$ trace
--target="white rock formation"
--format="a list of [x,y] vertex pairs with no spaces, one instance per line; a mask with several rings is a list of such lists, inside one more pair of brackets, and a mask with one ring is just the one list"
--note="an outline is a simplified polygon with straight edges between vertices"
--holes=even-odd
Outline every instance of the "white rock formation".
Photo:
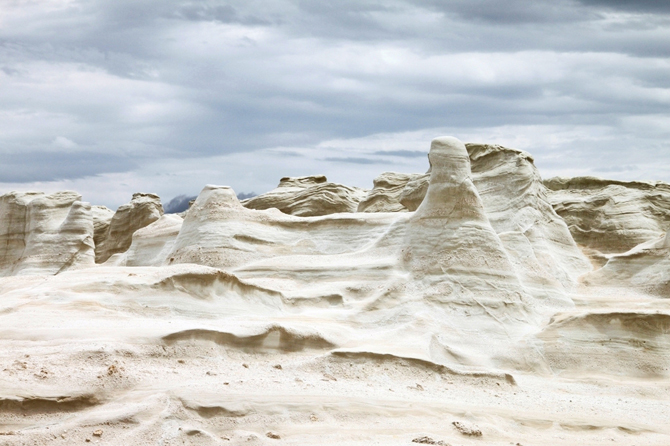
[[[589,189],[582,184],[548,192],[528,153],[495,145],[464,144],[452,137],[440,137],[431,142],[429,175],[382,174],[369,194],[312,177],[283,180],[280,187],[255,202],[265,210],[246,208],[229,186],[205,186],[186,215],[163,215],[156,196],[137,195],[116,213],[80,202],[77,194],[8,193],[0,199],[0,444],[103,443],[110,444],[501,444],[571,445],[576,444],[670,445],[670,273],[670,241],[662,231],[664,187],[615,184]],[[554,211],[547,194],[560,212],[589,221],[590,228],[644,242],[623,253],[621,240],[593,266],[581,251],[595,248],[576,244],[564,220]],[[94,235],[99,257],[109,257],[104,264],[93,264]]]
[[606,254],[623,253],[646,241],[658,238],[670,229],[670,185],[662,182],[626,182],[587,177],[553,178],[545,181],[545,185],[550,189],[549,198],[556,211],[566,222],[576,242],[586,248],[586,252],[600,265],[606,261]]
[[11,193],[0,196],[0,275],[55,274],[69,269],[93,265],[93,223],[90,204],[81,202],[81,196],[75,192],[60,192],[49,195],[41,193]]
[[318,216],[344,212],[355,212],[359,203],[367,194],[366,190],[328,182],[325,176],[293,177],[285,177],[281,179],[277,188],[271,191],[244,201],[244,206],[250,209],[262,210],[275,208],[286,214],[301,216]]
[[132,235],[132,242],[130,248],[125,252],[112,255],[105,263],[106,265],[127,266],[161,266],[165,264],[172,250],[183,223],[183,218],[177,214],[164,214],[156,221],[136,231]]
[[405,212],[409,210],[399,201],[401,194],[409,182],[421,176],[420,174],[407,174],[392,172],[384,172],[373,180],[373,189],[368,192],[368,194],[358,205],[357,212]]
[[114,215],[114,211],[104,206],[92,206],[91,210],[94,228],[94,240],[95,246],[100,246],[102,242],[107,236],[110,224]]
[[163,214],[163,208],[159,197],[153,194],[135,193],[130,202],[119,207],[113,216],[106,231],[100,235],[100,242],[95,247],[95,257],[96,263],[103,263],[109,259],[112,255],[125,252],[131,245],[133,233],[139,229],[144,227],[159,219]]

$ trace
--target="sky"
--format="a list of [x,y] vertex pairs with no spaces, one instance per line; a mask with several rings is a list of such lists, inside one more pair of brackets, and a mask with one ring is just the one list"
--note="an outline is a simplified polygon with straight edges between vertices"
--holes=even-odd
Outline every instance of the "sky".
[[448,134],[467,142],[497,143],[531,152],[543,177],[591,175],[609,178],[670,181],[670,0],[331,0],[256,0],[224,1],[136,0],[0,0],[0,192],[77,190],[89,202],[114,208],[129,201],[133,192],[157,192],[165,202],[178,195],[196,195],[207,184],[230,185],[239,193],[261,193],[274,188],[283,176],[325,174],[330,181],[371,189],[373,179],[384,171],[425,172],[431,138]]

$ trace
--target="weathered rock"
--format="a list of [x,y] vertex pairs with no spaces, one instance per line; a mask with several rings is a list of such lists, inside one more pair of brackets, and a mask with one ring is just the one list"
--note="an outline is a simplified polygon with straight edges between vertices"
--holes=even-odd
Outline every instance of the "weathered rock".
[[659,182],[628,182],[602,179],[591,177],[579,177],[575,178],[552,178],[544,182],[550,191],[548,197],[557,213],[565,220],[575,241],[585,248],[594,261],[603,264],[606,260],[603,254],[623,253],[644,242],[656,239],[670,229],[670,184]]
[[91,206],[91,212],[93,220],[94,230],[94,238],[95,246],[100,245],[106,236],[112,219],[114,215],[114,211],[104,206]]
[[365,198],[367,191],[363,189],[328,182],[325,176],[293,177],[285,177],[281,179],[277,189],[241,202],[244,206],[250,209],[262,210],[275,208],[286,214],[305,217],[310,216],[318,216],[344,212],[355,212],[360,201]]
[[556,214],[548,200],[540,175],[533,162],[533,158],[526,152],[497,145],[479,144],[466,144],[471,162],[474,183],[480,195],[488,218],[492,226],[501,239],[525,286],[533,288],[535,293],[555,291],[574,286],[579,276],[589,271],[592,267],[576,245],[564,221]]
[[358,205],[357,212],[405,212],[408,210],[404,205],[400,203],[400,196],[403,191],[409,182],[423,175],[420,174],[407,174],[392,172],[384,172],[374,179],[373,184],[373,188],[363,200]]
[[619,287],[636,289],[643,292],[667,298],[670,294],[670,278],[667,273],[670,269],[670,234],[666,233],[655,239],[643,243],[624,253],[608,255],[604,266],[584,278],[584,284],[608,287]]
[[400,203],[407,209],[410,211],[415,211],[419,207],[427,192],[429,183],[430,173],[419,175],[407,183],[398,198]]
[[119,207],[114,215],[104,236],[101,235],[101,242],[95,246],[95,257],[96,263],[102,263],[109,259],[113,254],[125,252],[131,246],[133,233],[137,230],[146,226],[159,219],[163,214],[163,208],[159,197],[155,194],[135,193],[130,202]]
[[113,264],[119,266],[161,266],[167,263],[169,255],[176,240],[183,223],[183,219],[180,214],[164,214],[156,221],[134,232],[131,245],[129,249],[123,253],[115,254],[107,260],[106,264]]
[[465,284],[475,284],[479,287],[491,276],[495,276],[499,286],[503,282],[515,291],[521,288],[500,240],[491,226],[485,212],[483,204],[471,178],[470,160],[465,145],[454,137],[442,137],[432,140],[429,156],[431,167],[430,181],[426,196],[408,223],[403,251],[403,263],[413,273],[423,275],[449,276],[449,280],[457,280]]
[[66,191],[52,194],[11,192],[0,197],[0,275],[56,274],[64,270],[93,265],[93,223],[90,204],[81,202],[81,196],[75,192]]

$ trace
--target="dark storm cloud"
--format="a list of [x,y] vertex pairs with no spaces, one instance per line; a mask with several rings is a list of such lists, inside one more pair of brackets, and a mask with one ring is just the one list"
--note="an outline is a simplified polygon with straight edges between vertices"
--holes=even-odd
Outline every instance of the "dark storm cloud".
[[584,8],[580,8],[578,3],[572,1],[538,0],[531,1],[523,0],[508,0],[504,1],[494,0],[457,0],[448,2],[434,0],[430,1],[416,1],[415,5],[424,5],[446,14],[452,14],[466,20],[485,22],[491,24],[513,25],[520,24],[542,24],[562,22],[579,22],[598,17],[597,12]]
[[580,0],[578,1],[584,5],[599,8],[604,8],[608,10],[620,10],[638,13],[655,13],[670,14],[670,3],[666,0]]

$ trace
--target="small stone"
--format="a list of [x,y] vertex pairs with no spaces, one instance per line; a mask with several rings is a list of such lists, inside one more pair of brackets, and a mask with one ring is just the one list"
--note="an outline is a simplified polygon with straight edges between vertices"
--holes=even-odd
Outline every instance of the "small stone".
[[103,433],[103,430],[99,429],[93,432],[93,434],[94,436],[101,437]]
[[85,442],[90,442],[91,441],[88,437],[87,439],[86,437]]
[[185,364],[185,361],[183,359],[179,359],[177,362],[181,364]]
[[268,438],[275,439],[279,439],[281,438],[280,435],[277,434],[272,432],[267,432],[266,435]]
[[426,444],[441,446],[450,446],[449,444],[441,440],[437,441],[428,436],[424,436],[422,437],[418,437],[412,440],[413,443]]
[[244,363],[241,365],[245,368],[249,368],[249,365],[245,363]]
[[457,430],[463,435],[470,436],[479,437],[483,436],[481,431],[475,427],[470,427],[466,426],[462,423],[457,421],[452,422],[452,423]]
[[281,364],[275,364],[277,365],[272,366],[276,369],[282,370],[282,368]]

